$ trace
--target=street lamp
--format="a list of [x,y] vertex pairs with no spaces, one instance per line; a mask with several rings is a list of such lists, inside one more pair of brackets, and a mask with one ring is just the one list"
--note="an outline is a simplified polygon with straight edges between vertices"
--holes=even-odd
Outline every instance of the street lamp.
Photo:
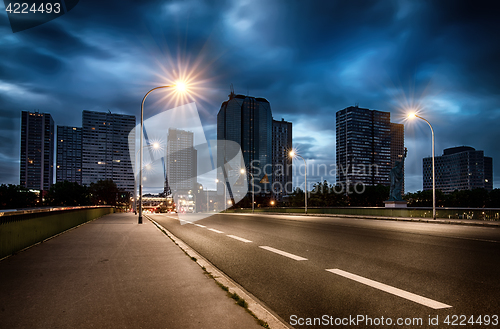
[[209,196],[208,185],[207,188],[206,192],[207,210],[207,214],[209,211]]
[[140,157],[139,180],[139,213],[138,224],[142,224],[142,195],[143,173],[143,150],[144,118],[144,103],[148,95],[153,91],[158,89],[167,88],[174,88],[180,92],[184,92],[186,89],[186,84],[183,82],[179,82],[173,85],[162,86],[156,87],[148,91],[143,98],[141,105],[141,121],[140,130],[141,128],[140,135]]
[[425,118],[421,117],[414,113],[410,113],[408,116],[409,119],[417,118],[421,119],[426,122],[429,126],[431,130],[432,138],[432,177],[433,205],[433,218],[435,221],[436,217],[436,205],[435,174],[435,144],[434,131],[432,125]]
[[[254,213],[254,177],[252,173],[248,171],[248,174],[250,174],[252,178],[252,213]],[[240,171],[241,174],[245,174],[247,172],[243,167]]]
[[[138,208],[138,204],[140,199],[136,189],[137,185],[137,181],[135,177],[134,182],[134,189],[133,208],[135,213],[137,216]],[[163,148],[159,142],[154,142],[152,143],[148,141],[148,145],[144,147],[149,149],[151,156],[152,161],[154,161],[154,157],[152,151],[153,150],[158,150]],[[147,164],[142,166],[146,168],[144,169],[150,170],[151,168],[151,163]],[[140,152],[139,148],[135,153],[136,158]],[[143,181],[146,181],[147,177],[143,177]],[[147,135],[146,138],[147,140]]]
[[[227,198],[226,193],[226,187],[224,183],[224,202],[222,211],[224,211],[226,208],[226,202]],[[214,181],[218,184],[220,182],[220,181],[221,180],[217,179]],[[217,191],[218,189],[218,185],[217,186]],[[218,207],[219,209],[219,206]]]
[[292,159],[295,157],[299,157],[304,161],[305,167],[305,214],[307,214],[307,164],[305,159],[294,151],[292,150],[289,154]]

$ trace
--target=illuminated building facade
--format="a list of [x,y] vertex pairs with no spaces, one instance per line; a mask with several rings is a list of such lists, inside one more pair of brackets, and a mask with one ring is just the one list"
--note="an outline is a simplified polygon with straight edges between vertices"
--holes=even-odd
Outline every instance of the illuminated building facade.
[[53,183],[54,159],[54,121],[49,113],[40,113],[36,112],[22,111],[21,116],[21,139],[20,162],[20,185],[33,190],[47,191]]

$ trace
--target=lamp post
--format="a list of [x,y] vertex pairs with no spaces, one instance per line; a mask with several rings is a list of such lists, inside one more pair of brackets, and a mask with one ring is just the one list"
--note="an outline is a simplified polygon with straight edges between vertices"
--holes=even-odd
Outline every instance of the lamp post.
[[[198,193],[199,197],[197,197],[197,201],[198,201],[199,198],[200,207],[199,209],[201,213],[202,211],[202,206],[201,208],[202,200],[202,193],[204,190],[203,186],[201,185],[200,184]],[[201,192],[201,196],[200,194]],[[195,202],[197,203],[199,202]]]
[[[226,185],[224,183],[224,200],[223,207],[222,211],[225,211],[227,203],[226,189]],[[216,179],[215,182],[218,183],[221,181],[218,179]],[[217,189],[218,191],[218,186]],[[218,207],[219,209],[219,206]]]
[[306,161],[303,157],[298,154],[297,154],[293,151],[291,151],[290,154],[289,154],[292,159],[295,157],[299,157],[304,161],[305,167],[305,214],[307,214],[307,165]]
[[[252,173],[248,171],[248,173],[252,178],[252,213],[254,213],[254,202],[255,204],[254,199],[254,177]],[[246,170],[242,168],[242,169],[239,171],[243,174],[247,172]]]
[[435,221],[436,217],[436,200],[435,179],[435,142],[434,131],[432,126],[429,121],[422,117],[421,117],[414,113],[412,113],[407,116],[411,119],[415,117],[420,119],[426,122],[429,126],[431,130],[432,140],[432,177],[433,205],[433,218]]
[[142,199],[143,169],[143,150],[144,118],[144,103],[148,95],[153,91],[158,89],[167,88],[175,88],[180,91],[185,91],[186,87],[184,83],[179,82],[178,84],[172,85],[162,86],[156,87],[148,91],[143,98],[141,105],[141,121],[140,130],[141,128],[140,135],[140,157],[139,180],[139,211],[138,224],[142,224]]

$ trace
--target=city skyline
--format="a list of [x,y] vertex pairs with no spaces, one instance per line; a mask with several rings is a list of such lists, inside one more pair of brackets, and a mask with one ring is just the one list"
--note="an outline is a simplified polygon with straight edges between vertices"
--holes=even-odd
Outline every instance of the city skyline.
[[[405,108],[421,106],[421,115],[433,124],[436,134],[436,150],[465,145],[480,149],[493,158],[494,188],[499,188],[500,151],[494,144],[500,133],[496,127],[500,110],[497,75],[499,68],[497,61],[500,43],[495,33],[498,24],[494,8],[484,4],[417,2],[372,2],[346,3],[320,2],[315,6],[302,3],[258,2],[208,3],[200,1],[132,3],[111,1],[104,4],[81,3],[64,16],[35,28],[12,34],[5,11],[0,16],[0,47],[4,60],[0,65],[0,183],[17,184],[19,179],[20,111],[50,112],[58,126],[78,126],[82,110],[119,113],[138,116],[142,96],[148,89],[189,74],[178,69],[187,63],[197,77],[195,101],[200,109],[200,114],[207,139],[216,139],[216,115],[233,82],[236,92],[269,99],[276,119],[283,117],[294,124],[293,144],[311,165],[335,164],[335,112],[352,105],[391,113],[392,122],[405,124],[405,140],[408,151],[405,191],[422,190],[422,159],[431,153],[430,131],[424,122],[404,122]],[[147,118],[173,106],[160,92],[150,98],[145,114]],[[115,16],[93,14],[97,12],[117,12]],[[314,183],[322,178],[312,176],[307,180]],[[334,183],[335,177],[328,177],[329,182]],[[354,17],[357,24],[349,24]]]

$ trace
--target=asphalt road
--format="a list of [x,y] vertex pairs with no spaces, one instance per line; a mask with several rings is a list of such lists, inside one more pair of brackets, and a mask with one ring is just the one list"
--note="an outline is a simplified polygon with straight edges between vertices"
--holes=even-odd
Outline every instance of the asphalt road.
[[182,221],[175,215],[158,214],[150,216],[191,247],[268,306],[287,322],[297,328],[354,327],[370,327],[387,326],[417,328],[427,327],[438,328],[454,327],[491,328],[500,327],[500,228],[342,218],[239,214],[220,214],[199,220],[189,217],[181,217]]

